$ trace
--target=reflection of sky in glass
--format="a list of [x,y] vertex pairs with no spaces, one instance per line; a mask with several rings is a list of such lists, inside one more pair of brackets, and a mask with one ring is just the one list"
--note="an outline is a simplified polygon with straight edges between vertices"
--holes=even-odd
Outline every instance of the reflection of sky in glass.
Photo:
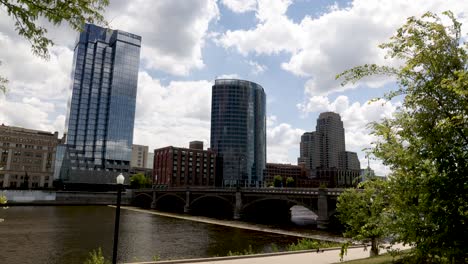
[[128,165],[131,158],[131,148],[133,141],[133,131],[135,112],[138,71],[141,37],[128,33],[106,29],[92,25],[86,25],[85,31],[81,33],[76,44],[72,77],[73,81],[67,114],[67,143],[76,160],[72,162],[72,168],[77,169],[84,169],[88,170],[101,169],[112,170],[112,168],[103,168],[107,164]]
[[265,108],[266,103],[264,90],[261,86],[247,81],[222,79],[217,81],[213,87],[212,98],[211,133],[211,147],[223,156],[223,178],[226,180],[237,180],[248,181],[253,184],[257,181],[263,181],[263,171],[266,161],[266,129]]

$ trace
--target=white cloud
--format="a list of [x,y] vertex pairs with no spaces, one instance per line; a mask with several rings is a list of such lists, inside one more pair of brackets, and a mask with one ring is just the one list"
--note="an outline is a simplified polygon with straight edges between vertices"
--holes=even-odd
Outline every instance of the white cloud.
[[[55,27],[46,23],[48,30],[48,36],[57,44],[50,49],[50,59],[46,61],[33,55],[29,43],[14,30],[14,20],[7,16],[0,16],[0,59],[3,63],[0,67],[0,75],[6,77],[10,80],[8,87],[8,98],[2,99],[2,108],[4,109],[0,115],[0,121],[9,124],[39,129],[63,131],[66,107],[66,102],[69,96],[70,79],[73,55],[73,45],[78,34],[65,25]],[[200,68],[204,66],[201,52],[207,33],[209,23],[219,18],[219,13],[215,0],[188,1],[159,1],[155,3],[148,1],[120,1],[111,1],[106,16],[112,28],[119,29],[142,35],[142,58],[143,64],[146,68],[157,69],[170,73],[181,75],[188,74],[191,70]],[[200,110],[195,107],[186,111],[187,115],[197,115],[207,109]],[[189,108],[190,102],[185,103],[177,106]],[[170,105],[166,105],[165,111],[169,112]],[[206,113],[204,113],[204,122],[206,123]],[[171,93],[170,98],[177,97]],[[186,100],[196,100],[191,97]],[[150,113],[144,117],[151,117]]]
[[277,116],[267,116],[267,162],[278,163],[286,163],[297,164],[296,156],[291,157],[290,152],[298,153],[299,145],[301,135],[305,132],[302,129],[294,128],[289,124],[285,123],[276,124],[277,120]]
[[[200,140],[205,143],[205,147],[209,146],[211,110],[211,82],[204,80],[197,81],[171,82],[166,86],[162,85],[159,80],[152,78],[147,72],[140,72],[136,114],[134,142],[149,145],[151,149],[172,145],[186,147],[191,140]],[[268,162],[296,163],[296,157],[290,158],[289,152],[298,152],[300,137],[304,131],[285,123],[277,124],[277,116],[267,116],[267,154]]]
[[0,122],[9,125],[48,131],[58,131],[62,133],[64,128],[64,116],[60,114],[65,112],[67,99],[69,94],[70,80],[73,52],[65,46],[55,46],[50,49],[50,59],[47,61],[34,56],[31,51],[29,43],[15,35],[10,36],[0,32],[0,58],[2,61],[0,68],[0,74],[10,80],[7,86],[7,96],[2,95],[0,102]]
[[256,28],[247,30],[230,30],[219,36],[216,42],[225,48],[233,47],[240,53],[247,56],[251,52],[258,54],[276,54],[283,51],[292,52],[298,48],[299,38],[299,34],[296,34],[297,26],[290,20],[286,17],[285,13],[291,1],[277,1],[259,0],[256,16],[259,21]]
[[171,145],[178,146],[188,146],[189,141],[196,140],[201,140],[208,144],[210,135],[211,93],[212,82],[203,80],[197,81],[172,81],[166,86],[162,85],[159,80],[152,78],[147,72],[140,72],[138,87],[134,142],[142,144],[149,145],[151,149],[163,147]]
[[219,18],[219,11],[215,0],[204,0],[196,1],[174,0],[151,1],[139,0],[127,1],[125,0],[111,1],[106,17],[109,19],[111,27],[123,30],[142,36],[142,57],[143,65],[148,69],[155,69],[160,70],[177,75],[188,75],[191,70],[196,69],[200,69],[205,66],[202,57],[202,49],[204,45],[205,38],[207,37],[209,24]]
[[64,120],[63,116],[58,116],[54,121],[49,115],[41,106],[23,102],[17,102],[8,100],[4,95],[0,95],[0,123],[11,126],[15,126],[52,132],[55,131],[63,132],[63,127],[64,123],[60,124],[60,122]]
[[236,74],[223,74],[219,76],[217,76],[217,79],[241,79],[240,75]]
[[256,6],[257,6],[256,0],[222,0],[222,4],[224,5],[231,10],[236,13],[243,13],[256,10]]
[[[379,49],[377,45],[388,40],[398,27],[402,25],[408,16],[419,16],[428,11],[439,13],[446,10],[453,10],[463,24],[468,24],[468,6],[461,1],[408,1],[402,0],[390,1],[356,0],[348,7],[340,9],[335,5],[329,8],[328,12],[316,18],[306,16],[298,24],[287,17],[286,12],[292,1],[275,1],[259,0],[256,14],[259,22],[254,29],[227,31],[218,38],[217,43],[226,48],[234,48],[240,53],[244,55],[251,53],[268,55],[285,52],[291,55],[289,61],[282,63],[282,68],[296,75],[309,78],[304,88],[308,95],[323,95],[356,87],[356,85],[341,87],[335,79],[335,75],[354,66],[369,63],[384,63],[384,51]],[[373,87],[380,87],[390,79],[375,77],[362,82]],[[462,36],[466,34],[468,27],[465,26]],[[395,64],[399,62],[387,61],[386,63]]]
[[9,93],[13,96],[33,97],[38,99],[55,100],[66,100],[70,83],[70,78],[73,54],[71,50],[62,46],[56,46],[50,49],[50,58],[48,61],[38,58],[31,53],[29,44],[24,41],[18,41],[14,38],[0,33],[0,58],[2,62],[0,69],[2,75],[10,80],[8,87]]
[[266,71],[269,68],[265,65],[259,64],[260,63],[251,60],[247,60],[249,61],[245,61],[251,66],[251,72],[253,75],[257,75],[262,73]]

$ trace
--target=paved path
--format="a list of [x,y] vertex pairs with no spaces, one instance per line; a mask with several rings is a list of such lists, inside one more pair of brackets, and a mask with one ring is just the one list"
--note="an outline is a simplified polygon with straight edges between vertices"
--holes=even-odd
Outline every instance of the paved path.
[[[203,260],[199,259],[191,261],[183,261],[185,260],[173,261],[147,262],[140,262],[137,264],[162,263],[180,263],[203,264],[320,264],[339,263],[340,261],[339,254],[340,250],[330,250],[318,253],[314,252],[298,253],[284,254],[271,256],[253,257],[245,257],[234,259],[225,259],[221,258],[205,259]],[[362,248],[350,248],[343,260],[349,260],[360,259],[369,257],[369,251],[366,251]],[[397,245],[392,248],[406,249],[410,247],[407,246]],[[387,251],[383,251],[380,253],[384,253]]]

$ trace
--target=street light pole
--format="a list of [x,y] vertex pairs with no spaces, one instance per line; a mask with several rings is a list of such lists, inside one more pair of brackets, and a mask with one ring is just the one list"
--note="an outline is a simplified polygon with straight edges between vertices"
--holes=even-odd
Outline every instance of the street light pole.
[[115,264],[117,263],[117,256],[118,240],[119,230],[120,210],[121,198],[122,186],[125,179],[121,172],[116,178],[117,182],[117,187],[118,191],[117,196],[117,204],[115,222],[114,236],[113,253],[113,259],[112,263]]

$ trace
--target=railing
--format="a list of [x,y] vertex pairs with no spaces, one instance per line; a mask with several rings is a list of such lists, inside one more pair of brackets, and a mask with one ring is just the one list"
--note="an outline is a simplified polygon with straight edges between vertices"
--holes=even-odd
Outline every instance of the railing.
[[[157,188],[153,188],[157,191],[170,192],[183,192],[188,191],[195,192],[199,191],[206,192],[221,192],[230,193],[238,191],[246,193],[269,193],[292,194],[318,195],[320,190],[322,190],[328,195],[332,196],[336,195],[337,196],[341,194],[345,189],[341,188],[319,189],[321,188],[292,188],[274,187],[262,188],[238,187],[240,188],[233,187],[231,188],[227,187],[223,188],[215,187],[209,187],[196,186],[192,187],[175,187]],[[140,189],[134,191],[138,192],[150,192],[154,190],[152,189]]]

